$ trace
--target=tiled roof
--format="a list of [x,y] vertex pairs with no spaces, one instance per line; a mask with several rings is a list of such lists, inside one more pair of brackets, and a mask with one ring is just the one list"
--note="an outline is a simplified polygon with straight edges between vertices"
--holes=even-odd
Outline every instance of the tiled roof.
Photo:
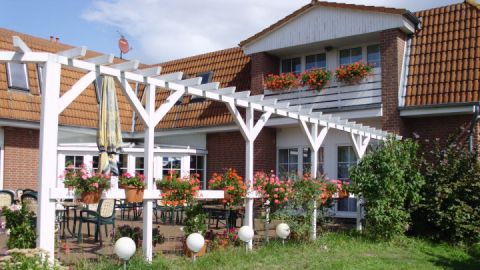
[[385,7],[373,6],[360,5],[341,3],[318,1],[315,0],[310,3],[304,6],[285,17],[249,38],[240,42],[239,45],[243,46],[258,38],[267,34],[280,27],[294,18],[302,14],[307,11],[311,8],[320,6],[325,7],[329,7],[351,9],[378,12],[404,15],[408,15],[409,11],[405,9],[389,8]]
[[467,2],[418,12],[414,15],[422,19],[421,28],[412,39],[406,94],[405,106],[413,106],[434,105],[450,103],[459,103],[478,102],[480,90],[480,11],[477,3]]
[[[194,77],[205,72],[213,72],[212,82],[220,82],[220,87],[236,86],[237,91],[247,90],[250,86],[250,57],[245,55],[240,47],[237,47],[176,60],[158,64],[157,65],[162,67],[162,73],[166,74],[179,71],[183,71],[187,77]],[[165,129],[195,127],[201,127],[219,125],[223,125],[233,123],[233,119],[224,104],[212,101],[194,102],[189,102],[191,97],[185,96],[182,104],[174,107],[164,118],[157,127],[157,129]],[[169,92],[157,90],[157,108],[166,98]],[[137,121],[137,129],[141,129],[141,123]]]
[[[27,64],[28,69],[30,92],[19,91],[8,89],[6,74],[6,64],[0,64],[0,118],[7,119],[30,121],[38,122],[40,118],[40,101],[41,103],[38,73],[37,68],[35,64]],[[59,117],[59,123],[63,125],[95,128],[97,124],[98,105],[95,90],[92,83],[80,96],[65,109]],[[12,36],[19,36],[33,51],[52,52],[58,52],[72,47],[64,44],[52,42],[46,39],[39,38],[9,30],[0,28],[0,50],[14,50],[12,43]],[[117,92],[121,118],[122,130],[127,131],[131,131],[132,112],[126,99],[117,86]],[[75,83],[85,74],[72,68],[62,67],[61,80],[61,94],[65,93]],[[100,54],[92,51],[87,51],[86,59]],[[115,58],[115,62],[122,61]]]

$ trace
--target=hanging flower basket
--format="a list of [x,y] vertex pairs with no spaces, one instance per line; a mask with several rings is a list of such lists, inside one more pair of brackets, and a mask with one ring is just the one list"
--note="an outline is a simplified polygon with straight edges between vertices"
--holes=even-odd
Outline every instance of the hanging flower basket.
[[144,193],[144,189],[133,186],[127,186],[123,185],[119,187],[125,190],[125,197],[127,202],[132,203],[138,203],[143,201]]
[[166,206],[175,206],[187,204],[193,201],[195,197],[200,189],[200,181],[197,174],[193,174],[189,176],[181,177],[177,176],[173,171],[161,179],[156,181],[157,188],[162,191],[161,197]]
[[89,191],[81,193],[81,202],[85,203],[86,204],[95,204],[99,202],[102,194],[103,190],[99,189],[95,191]]
[[230,207],[240,205],[243,201],[244,197],[246,196],[246,192],[247,188],[244,182],[242,177],[238,175],[234,169],[228,169],[222,174],[214,173],[212,177],[209,181],[209,188],[213,190],[224,190],[224,197],[221,201],[224,205]]

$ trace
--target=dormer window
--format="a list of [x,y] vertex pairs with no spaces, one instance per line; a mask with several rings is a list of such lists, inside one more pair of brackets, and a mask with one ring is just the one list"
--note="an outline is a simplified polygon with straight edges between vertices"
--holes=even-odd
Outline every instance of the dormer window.
[[315,68],[319,68],[326,69],[327,65],[326,60],[326,54],[324,53],[321,54],[310,55],[306,56],[306,59],[305,70],[309,70]]
[[362,48],[360,47],[355,47],[357,48],[353,48],[340,50],[339,55],[340,61],[340,65],[346,65],[361,61],[362,59]]
[[201,84],[210,83],[212,79],[213,75],[213,71],[209,71],[207,72],[200,73],[199,72],[198,77],[202,77],[202,79]]
[[18,63],[11,62],[7,63],[7,72],[8,88],[13,89],[25,91],[29,91],[28,76],[27,68],[26,64],[22,63]]
[[299,74],[301,71],[301,61],[300,57],[296,57],[296,58],[283,59],[281,62],[281,73],[288,73],[292,72],[296,74]]

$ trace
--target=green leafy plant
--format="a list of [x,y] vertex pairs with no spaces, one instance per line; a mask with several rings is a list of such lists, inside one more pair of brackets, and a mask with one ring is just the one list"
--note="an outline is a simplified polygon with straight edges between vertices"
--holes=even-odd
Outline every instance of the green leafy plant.
[[255,190],[262,194],[262,198],[264,201],[269,200],[272,211],[274,211],[288,202],[292,192],[292,181],[282,181],[272,172],[269,174],[262,172],[256,172],[254,176],[253,185]]
[[414,216],[414,228],[417,233],[428,236],[432,239],[457,243],[473,244],[480,241],[480,166],[478,153],[476,150],[471,152],[467,144],[459,140],[457,134],[453,134],[445,141],[436,140],[431,144],[432,150],[426,153],[424,168],[426,183],[422,190],[422,198],[419,209]]
[[188,204],[194,201],[197,194],[200,189],[200,180],[198,179],[198,175],[194,174],[182,178],[178,176],[172,171],[162,179],[156,181],[157,187],[162,190],[162,199],[166,205],[171,206],[176,206],[181,205]]
[[143,174],[137,173],[134,175],[131,174],[127,172],[128,173],[123,173],[119,178],[119,185],[122,186],[132,186],[137,188],[138,189],[145,189],[145,183],[144,178],[145,178]]
[[225,198],[221,202],[227,206],[231,206],[240,205],[243,201],[246,195],[246,191],[247,189],[242,177],[233,169],[228,169],[222,174],[214,173],[212,177],[209,181],[209,188],[213,190],[224,190],[225,194]]
[[26,269],[31,270],[65,270],[69,268],[62,266],[57,260],[51,265],[47,259],[43,260],[41,255],[46,253],[39,249],[15,249],[7,250],[7,256],[0,256],[0,269],[7,270],[22,270]]
[[199,233],[203,235],[207,228],[205,221],[208,216],[203,209],[201,204],[195,202],[191,202],[185,207],[185,211],[186,217],[184,221],[185,225],[183,230],[187,236],[192,233]]
[[358,83],[369,75],[373,71],[373,67],[370,65],[361,61],[347,65],[343,65],[336,68],[335,72],[335,76],[337,81],[349,84],[353,84]]
[[18,205],[14,205],[10,207],[4,207],[2,211],[2,215],[6,217],[6,228],[9,232],[9,236],[7,242],[7,246],[9,249],[18,248],[24,249],[25,248],[34,248],[36,245],[36,234],[35,225],[36,219],[33,213],[28,211],[28,208],[26,204],[22,204],[21,206]]
[[384,142],[375,150],[365,155],[359,163],[350,170],[351,183],[349,187],[350,191],[364,199],[364,205],[366,210],[365,227],[368,234],[375,238],[390,239],[396,235],[402,234],[407,230],[411,220],[411,211],[417,206],[420,199],[420,190],[424,184],[424,180],[420,172],[422,161],[418,154],[419,147],[417,143],[411,139],[401,140],[397,140],[394,138],[390,138]]
[[[131,238],[135,242],[137,246],[141,246],[142,245],[143,235],[143,229],[137,226],[138,227],[133,227],[129,225],[125,224],[116,228],[112,234],[112,239],[114,242],[120,238],[123,237],[127,237]],[[153,246],[156,246],[157,244],[161,244],[165,242],[165,238],[163,234],[160,233],[160,231],[159,227],[157,227],[152,229],[152,242]]]

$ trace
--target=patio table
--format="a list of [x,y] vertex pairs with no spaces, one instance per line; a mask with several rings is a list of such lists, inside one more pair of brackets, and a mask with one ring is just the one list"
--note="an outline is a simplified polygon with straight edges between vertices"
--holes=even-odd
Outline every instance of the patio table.
[[[65,209],[65,216],[62,222],[63,222],[63,226],[62,237],[65,238],[65,228],[67,228],[67,230],[70,234],[72,237],[76,237],[75,229],[76,230],[77,211],[83,209],[83,203],[76,201],[65,201],[61,203]],[[70,210],[73,210],[73,230],[70,229],[69,221],[70,219]]]
[[211,216],[219,213],[223,214],[224,217],[226,217],[226,228],[228,229],[236,227],[236,221],[238,217],[241,210],[243,210],[243,207],[238,206],[234,206],[229,208],[224,205],[205,205],[202,207],[206,210],[208,214],[209,220],[213,217]]

